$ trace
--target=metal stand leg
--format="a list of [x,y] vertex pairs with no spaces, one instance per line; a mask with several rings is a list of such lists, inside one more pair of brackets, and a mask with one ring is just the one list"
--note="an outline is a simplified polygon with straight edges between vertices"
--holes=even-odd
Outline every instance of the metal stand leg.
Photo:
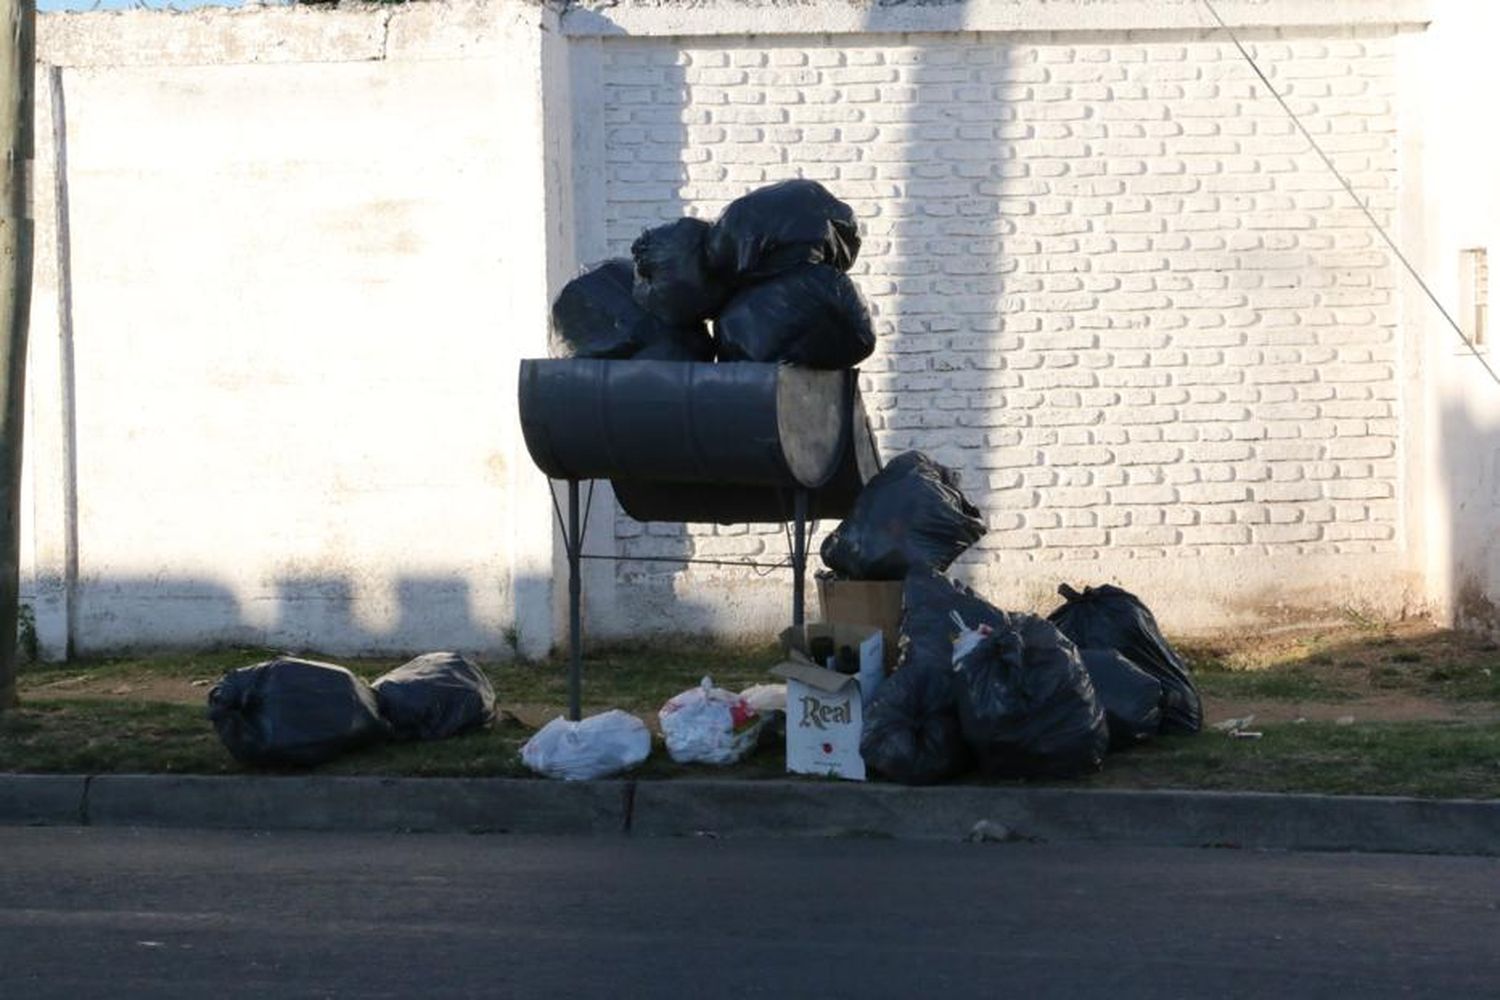
[[581,587],[580,558],[583,538],[579,518],[579,481],[568,480],[568,528],[565,539],[569,568],[568,592],[569,598],[569,719],[576,722],[581,718]]
[[807,526],[809,502],[809,495],[806,489],[798,488],[794,494],[794,527],[792,565],[794,577],[793,586],[793,608],[792,623],[794,627],[801,627],[805,621],[805,575],[807,555]]

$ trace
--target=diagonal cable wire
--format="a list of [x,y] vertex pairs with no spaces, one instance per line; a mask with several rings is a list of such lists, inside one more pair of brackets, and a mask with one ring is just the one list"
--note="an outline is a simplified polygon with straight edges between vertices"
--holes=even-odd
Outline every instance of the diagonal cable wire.
[[1218,25],[1228,36],[1240,54],[1332,174],[1404,267],[1412,278],[1495,383],[1500,384],[1500,376],[1448,311],[1384,227],[1361,198],[1268,78],[1234,31],[1222,18],[1210,0],[1201,0]]

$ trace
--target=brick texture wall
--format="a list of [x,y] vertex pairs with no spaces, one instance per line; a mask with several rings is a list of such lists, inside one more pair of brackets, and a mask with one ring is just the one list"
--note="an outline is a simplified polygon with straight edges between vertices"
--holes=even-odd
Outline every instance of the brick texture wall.
[[[1243,559],[1348,558],[1395,569],[1400,561],[1397,278],[1390,254],[1228,41],[1193,32],[1124,34],[970,35],[705,40],[611,39],[602,44],[606,233],[611,252],[624,253],[641,229],[684,214],[710,218],[746,189],[790,176],[817,178],[856,208],[867,236],[854,276],[876,313],[880,343],[862,379],[887,453],[917,447],[962,470],[966,491],[986,514],[992,532],[962,561],[967,575],[1002,581],[1012,598],[1039,603],[1061,573],[1132,583],[1146,560],[1171,560],[1190,579],[1195,561],[1222,576]],[[1398,188],[1393,33],[1355,28],[1332,36],[1250,35],[1252,52],[1378,217],[1393,222]],[[780,532],[636,524],[621,516],[616,527],[621,554],[781,557]],[[623,580],[685,572],[662,564],[621,563]],[[706,580],[734,577],[737,571],[691,571]]]

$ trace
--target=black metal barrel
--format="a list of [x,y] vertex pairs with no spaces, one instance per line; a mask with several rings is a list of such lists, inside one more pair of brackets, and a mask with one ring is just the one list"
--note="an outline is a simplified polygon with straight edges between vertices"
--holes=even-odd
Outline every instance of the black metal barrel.
[[[735,524],[792,522],[795,497],[791,488],[652,481],[617,477],[611,481],[616,499],[624,512],[637,521]],[[851,512],[856,496],[883,465],[857,384],[852,388],[850,438],[832,478],[811,493],[809,515],[813,520],[842,519]]]
[[619,479],[646,482],[817,489],[832,480],[850,446],[854,385],[851,371],[822,371],[777,364],[580,359],[529,359],[521,362],[519,400],[523,435],[532,458],[543,472],[556,479]]

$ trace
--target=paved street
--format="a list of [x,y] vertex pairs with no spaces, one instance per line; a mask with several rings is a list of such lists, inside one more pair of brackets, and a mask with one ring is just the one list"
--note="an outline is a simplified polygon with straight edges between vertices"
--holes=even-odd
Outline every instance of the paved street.
[[58,997],[685,997],[1476,996],[1500,993],[1500,860],[1005,844],[971,845],[879,841],[543,839],[496,836],[269,834],[74,828],[0,828],[0,996],[10,1000]]

